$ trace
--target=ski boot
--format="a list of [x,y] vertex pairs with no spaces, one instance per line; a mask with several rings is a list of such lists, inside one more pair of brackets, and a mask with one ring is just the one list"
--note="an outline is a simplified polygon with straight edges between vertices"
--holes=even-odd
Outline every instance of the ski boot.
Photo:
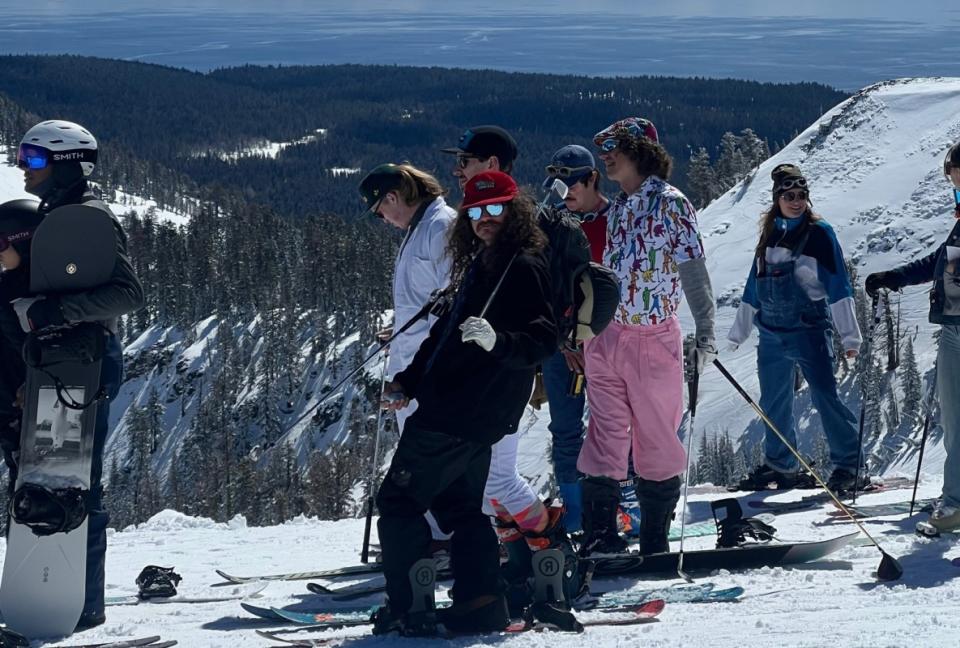
[[765,464],[761,464],[748,473],[748,475],[740,480],[736,489],[742,491],[779,490],[784,490],[796,488],[810,488],[814,480],[808,474],[797,471],[783,472],[773,469]]
[[945,505],[941,502],[935,509],[928,520],[917,523],[916,528],[917,534],[926,537],[938,537],[943,533],[948,533],[956,531],[960,528],[960,508],[953,507]]
[[638,476],[635,480],[637,497],[640,508],[640,553],[644,555],[669,552],[669,535],[670,523],[674,519],[676,506],[679,500],[681,480],[678,476],[665,480],[656,481],[644,479]]
[[855,472],[842,468],[837,468],[831,474],[827,482],[827,487],[836,494],[851,492],[855,490],[861,492],[872,484],[866,466],[861,468],[859,475]]
[[604,477],[587,477],[582,481],[583,491],[583,509],[584,539],[579,552],[582,557],[589,557],[595,555],[622,554],[628,551],[628,543],[618,532],[617,518],[620,495],[620,487],[615,479]]
[[374,635],[397,634],[404,636],[433,636],[437,634],[437,612],[435,606],[436,565],[432,558],[425,558],[414,563],[409,572],[409,578],[412,596],[411,603],[406,611],[393,610],[389,601],[374,612],[371,618]]

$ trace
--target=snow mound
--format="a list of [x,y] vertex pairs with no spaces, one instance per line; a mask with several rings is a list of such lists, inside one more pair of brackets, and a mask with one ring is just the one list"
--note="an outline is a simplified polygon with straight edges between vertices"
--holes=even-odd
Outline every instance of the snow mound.
[[[138,531],[163,532],[204,529],[215,529],[238,528],[231,526],[236,519],[227,524],[218,523],[208,518],[190,516],[171,509],[166,509],[156,514],[143,524],[135,526]],[[245,521],[242,528],[246,526]]]

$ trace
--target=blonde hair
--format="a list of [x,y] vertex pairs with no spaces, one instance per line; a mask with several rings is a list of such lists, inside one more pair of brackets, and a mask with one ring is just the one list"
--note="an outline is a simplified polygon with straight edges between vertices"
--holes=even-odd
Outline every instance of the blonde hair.
[[396,191],[399,197],[410,207],[428,200],[432,201],[438,197],[445,195],[446,191],[437,179],[432,175],[407,162],[395,166],[399,173],[400,185],[391,191]]

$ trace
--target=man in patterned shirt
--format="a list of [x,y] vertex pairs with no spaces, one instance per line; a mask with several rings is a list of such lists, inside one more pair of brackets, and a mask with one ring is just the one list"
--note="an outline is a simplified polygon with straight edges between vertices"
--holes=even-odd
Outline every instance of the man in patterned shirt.
[[641,511],[640,550],[645,554],[669,551],[668,531],[679,496],[686,456],[677,434],[683,411],[683,349],[677,311],[684,292],[696,322],[696,345],[690,356],[700,370],[715,357],[714,318],[715,306],[694,208],[679,190],[667,183],[673,160],[659,143],[657,130],[650,121],[634,116],[614,123],[594,137],[607,176],[623,190],[607,214],[607,243],[603,263],[617,272],[621,283],[621,303],[614,321],[597,337],[587,342],[585,353],[588,398],[592,412],[577,468],[583,473],[584,542],[581,550],[585,555],[623,551],[627,545],[617,532],[616,518],[620,492],[618,481],[626,478],[628,457],[632,449],[637,497]]

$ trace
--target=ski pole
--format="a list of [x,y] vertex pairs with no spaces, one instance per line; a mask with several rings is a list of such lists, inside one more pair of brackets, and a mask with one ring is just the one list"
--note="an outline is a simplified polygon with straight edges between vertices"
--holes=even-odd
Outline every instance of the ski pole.
[[858,443],[858,457],[851,503],[856,504],[856,499],[859,483],[859,475],[863,459],[863,447],[864,421],[866,413],[867,391],[864,387],[864,380],[866,376],[866,371],[872,361],[873,344],[876,327],[880,320],[879,307],[879,296],[875,295],[872,299],[872,305],[873,317],[871,322],[863,355],[865,360],[864,371],[860,378],[861,392],[861,404],[859,420]]
[[690,460],[692,445],[692,439],[695,429],[694,425],[698,393],[699,372],[696,365],[695,359],[691,377],[688,381],[688,401],[689,419],[686,443],[686,468],[684,476],[684,483],[681,512],[681,521],[680,542],[677,572],[679,576],[689,583],[693,583],[693,579],[683,571],[685,522],[689,480]]
[[[565,198],[568,192],[568,187],[562,180],[556,178],[541,202],[537,206],[538,212],[542,214],[546,212],[545,211],[547,200],[552,193],[557,193],[560,198]],[[479,316],[480,318],[484,317],[515,259],[519,252],[518,250],[511,258],[486,302]]]
[[937,381],[937,365],[935,362],[934,367],[934,375],[933,382],[927,396],[924,400],[924,406],[925,412],[917,467],[911,499],[909,516],[913,515],[916,501],[917,489],[919,481],[924,452],[925,444],[928,435],[930,415],[930,411],[932,407],[932,397],[936,387]]
[[756,403],[720,362],[719,359],[714,359],[713,364],[747,402],[788,449],[814,478],[823,490],[831,497],[834,502],[859,528],[882,554],[882,559],[877,571],[877,576],[881,581],[898,580],[903,575],[903,568],[897,560],[887,553],[865,527],[841,501],[837,496],[810,467],[797,450],[783,435],[763,410]]
[[[373,456],[368,486],[368,498],[360,562],[366,564],[369,560],[369,547],[375,496],[375,488],[379,466],[379,448],[381,439],[383,408],[377,406],[377,414]],[[389,350],[384,355],[382,368],[380,393],[383,393],[386,377],[386,372],[389,355]]]
[[278,439],[277,443],[308,416],[325,402],[337,394],[337,390],[362,370],[367,363],[384,349],[397,337],[409,329],[419,320],[428,315],[433,308],[443,299],[447,296],[449,289],[444,289],[435,292],[423,307],[415,315],[365,358],[360,364],[329,390],[328,394],[308,409],[282,433]]

